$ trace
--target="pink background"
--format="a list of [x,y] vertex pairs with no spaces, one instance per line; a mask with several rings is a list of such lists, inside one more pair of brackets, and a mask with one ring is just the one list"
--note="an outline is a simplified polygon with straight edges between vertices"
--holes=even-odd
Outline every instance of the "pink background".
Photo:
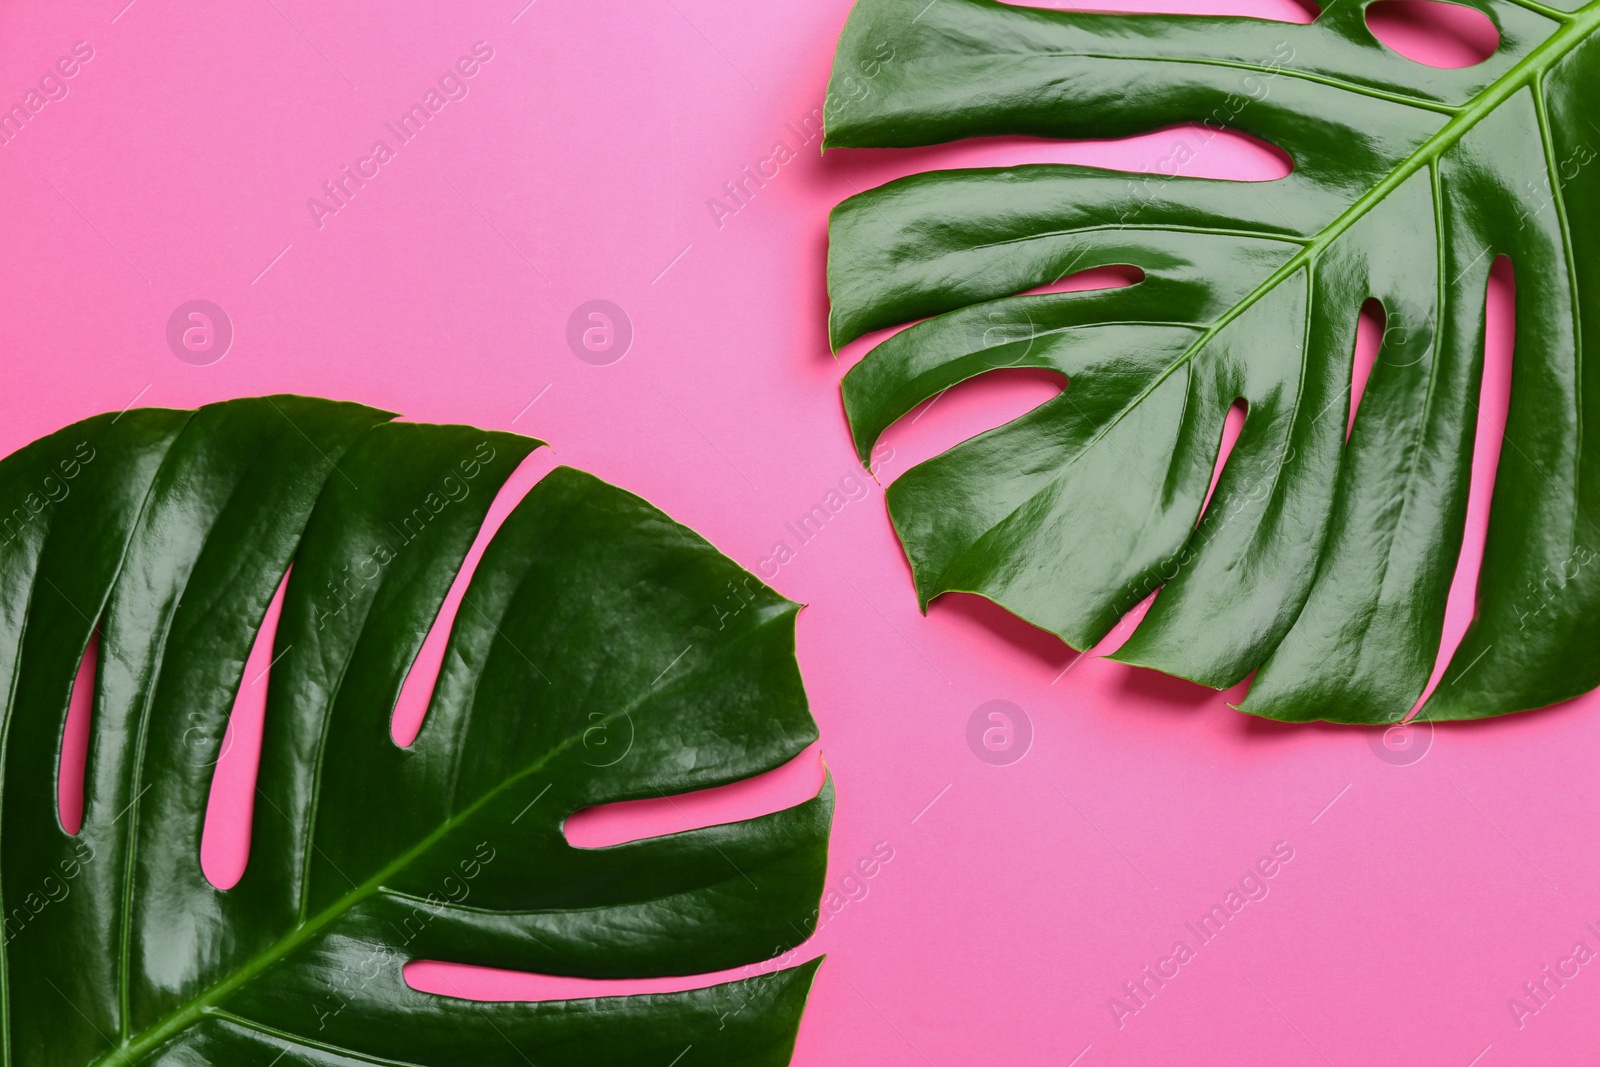
[[[786,527],[857,470],[837,395],[843,366],[827,353],[822,270],[828,207],[889,177],[935,166],[1058,159],[1154,170],[1180,143],[1198,151],[1184,173],[1263,178],[1283,173],[1272,152],[1179,127],[1108,147],[1001,141],[930,151],[818,154],[788,129],[819,106],[847,0],[576,0],[318,5],[303,0],[12,2],[0,12],[0,103],[18,100],[79,40],[95,55],[0,153],[6,221],[0,452],[95,412],[285,391],[363,400],[420,419],[516,429],[549,440],[496,510],[559,459],[644,495],[754,570],[782,539],[798,552],[771,584],[803,603],[798,649],[839,796],[829,883],[836,909],[798,959],[827,952],[800,1035],[796,1063],[957,1064],[1580,1064],[1600,1053],[1600,965],[1587,966],[1519,1030],[1506,1002],[1581,941],[1600,951],[1600,878],[1594,698],[1549,711],[1413,735],[1410,765],[1379,759],[1371,731],[1262,723],[1227,709],[1226,696],[1072,652],[974,600],[942,602],[921,618],[876,484],[801,548]],[[821,781],[811,753],[767,782],[580,820],[573,835],[591,845],[797,803]],[[892,433],[884,478],[1050,396],[1055,385],[1024,375],[955,391]],[[320,229],[306,204],[478,40],[494,50],[469,87]],[[1120,1028],[1107,1003],[1176,941],[1279,841],[1294,851],[1269,888]],[[216,794],[204,860],[223,885],[242,870],[260,686],[247,686]],[[230,351],[209,367],[179,361],[164,339],[172,309],[194,297],[219,303],[237,331]],[[567,349],[567,317],[592,298],[624,307],[636,336],[620,362],[595,367]],[[966,743],[968,717],[991,699],[1019,704],[1034,729],[1031,751],[1010,767],[981,762]],[[565,995],[599,985],[417,965],[411,979],[424,989],[499,997]],[[782,140],[800,154],[720,227],[706,203]],[[1481,440],[1495,454],[1508,368],[1509,289],[1491,301],[1495,336]],[[1148,1],[1139,7],[1304,17],[1289,0]],[[1476,556],[1469,549],[1451,623],[1458,637]],[[874,848],[894,854],[870,879],[847,880]],[[1491,461],[1477,470],[1473,528],[1480,531]],[[1447,61],[1460,50],[1435,29],[1419,39]],[[694,986],[695,980],[603,986],[603,990]]]

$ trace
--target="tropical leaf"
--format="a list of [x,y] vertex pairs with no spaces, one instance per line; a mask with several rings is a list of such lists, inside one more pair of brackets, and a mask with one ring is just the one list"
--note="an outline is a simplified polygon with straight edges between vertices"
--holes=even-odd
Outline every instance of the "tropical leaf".
[[[820,896],[833,794],[753,820],[588,850],[567,844],[562,822],[578,808],[726,784],[781,765],[817,737],[793,656],[796,608],[642,500],[573,469],[559,468],[529,492],[489,543],[465,591],[421,732],[406,749],[390,740],[390,719],[403,683],[500,486],[538,441],[465,427],[410,424],[353,404],[278,395],[184,411],[138,410],[86,419],[0,461],[0,682],[6,695],[0,883],[4,912],[4,1063],[35,1065],[653,1064],[787,1064],[815,963],[685,992],[553,1002],[481,1004],[414,991],[401,974],[408,960],[431,959],[600,979],[696,974],[765,961],[805,939]],[[274,647],[248,869],[231,890],[213,888],[198,858],[211,774],[247,657],[275,591],[292,563]],[[81,830],[65,832],[54,799],[63,723],[79,660],[96,630],[100,640]],[[744,592],[741,612],[723,611],[729,582]]]
[[[1500,31],[1499,49],[1478,67],[1436,70],[1389,51],[1367,28],[1363,1],[1333,2],[1307,26],[1244,18],[1066,13],[972,0],[859,0],[841,37],[826,110],[826,145],[908,147],[988,134],[1105,139],[1192,121],[1202,138],[1226,125],[1282,148],[1294,163],[1290,176],[1268,184],[1126,174],[1049,164],[915,174],[844,201],[831,216],[828,274],[834,347],[875,330],[924,319],[874,348],[844,379],[847,415],[863,461],[882,431],[918,403],[997,366],[1048,368],[1070,379],[1061,396],[906,473],[887,491],[891,515],[912,564],[920,603],[952,590],[981,594],[1082,649],[1095,645],[1133,607],[1159,588],[1151,612],[1116,657],[1226,689],[1257,673],[1243,710],[1284,720],[1397,721],[1422,695],[1440,646],[1446,600],[1463,539],[1485,340],[1485,294],[1492,263],[1506,255],[1515,267],[1517,315],[1512,395],[1473,623],[1424,713],[1435,719],[1482,717],[1549,705],[1600,685],[1600,390],[1600,361],[1584,359],[1583,337],[1600,328],[1600,132],[1585,113],[1600,96],[1600,5],[1473,0]],[[1369,298],[1384,306],[1388,330],[1346,442],[1358,313]],[[1144,280],[1121,290],[1021,295],[1080,270],[1116,263],[1141,268]],[[1228,409],[1242,399],[1247,421],[1201,518]]]

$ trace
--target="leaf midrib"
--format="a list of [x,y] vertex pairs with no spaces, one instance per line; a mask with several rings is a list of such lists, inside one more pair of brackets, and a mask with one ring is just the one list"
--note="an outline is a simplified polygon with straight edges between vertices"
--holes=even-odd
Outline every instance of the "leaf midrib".
[[1424,166],[1429,166],[1498,107],[1578,46],[1600,25],[1600,0],[1592,0],[1546,41],[1476,97],[1450,121],[1395,167],[1388,175],[1329,224],[1263,282],[1217,319],[1192,345],[1157,376],[1088,442],[1085,450],[1093,448],[1132,411],[1232,323],[1299,270],[1312,263],[1338,239]]
[[[420,842],[312,918],[297,926],[288,934],[240,966],[229,975],[149,1027],[132,1040],[113,1048],[90,1063],[87,1067],[126,1067],[207,1013],[207,1009],[298,948],[352,908],[381,889],[384,882],[394,876],[510,786],[538,772],[583,736],[581,732],[568,736],[538,760],[510,776],[455,815],[441,823]],[[621,709],[604,718],[604,726],[627,714],[630,709]]]

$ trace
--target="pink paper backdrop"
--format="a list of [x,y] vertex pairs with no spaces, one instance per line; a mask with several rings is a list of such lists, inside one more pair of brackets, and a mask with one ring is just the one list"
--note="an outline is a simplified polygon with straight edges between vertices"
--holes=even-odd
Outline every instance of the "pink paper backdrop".
[[[92,413],[138,404],[180,406],[281,390],[357,399],[422,419],[512,428],[553,442],[521,472],[497,512],[556,461],[587,468],[652,500],[747,566],[772,576],[777,542],[794,550],[771,584],[801,602],[800,656],[838,793],[826,920],[797,958],[828,952],[799,1038],[797,1064],[1339,1064],[1591,1064],[1600,1048],[1600,973],[1586,966],[1519,1027],[1507,1002],[1583,943],[1600,950],[1596,701],[1400,739],[1362,730],[1271,725],[1228,710],[1225,696],[1072,652],[974,600],[942,602],[921,618],[876,485],[859,481],[837,394],[843,366],[827,353],[822,275],[827,209],[850,193],[927,166],[1062,159],[1151,171],[1182,157],[1184,173],[1271,179],[1284,167],[1267,148],[1180,128],[1105,147],[1001,141],[935,151],[837,153],[821,160],[808,133],[848,0],[509,0],[439,4],[13,0],[0,13],[0,102],[22,101],[64,55],[92,53],[0,151],[6,218],[0,452]],[[814,792],[821,766],[812,754],[759,784],[579,819],[573,834],[592,844],[776,809]],[[1048,397],[1054,384],[1016,375],[952,393],[891,435],[882,479]],[[204,866],[223,885],[241,872],[263,682],[246,687],[212,808]],[[410,973],[421,988],[488,997],[569,995],[606,986],[421,965]],[[623,308],[634,335],[621,360],[580,360],[567,341],[569,316],[592,299]],[[369,146],[479,41],[477,62],[425,130],[376,165]],[[1011,701],[1032,737],[1024,757],[1003,766],[968,744],[969,720],[989,701]],[[193,298],[219,305],[235,331],[227,353],[173,354],[168,317]],[[1508,372],[1509,284],[1490,299],[1494,342],[1481,441],[1496,454]],[[1186,929],[1276,849],[1251,903],[1208,944]],[[1183,940],[1196,952],[1136,1013],[1118,1018],[1108,1005]],[[733,215],[708,206],[780,142],[796,153]],[[1148,0],[1139,8],[1307,17],[1291,0]],[[1403,48],[1459,64],[1472,50],[1436,27],[1407,30],[1403,11],[1388,21]],[[345,165],[370,175],[335,214],[307,208]],[[837,488],[848,502],[804,545],[787,526]],[[1459,636],[1475,563],[1470,547],[1451,618]],[[1479,463],[1472,529],[1481,532],[1492,461]],[[623,986],[680,988],[706,979]]]

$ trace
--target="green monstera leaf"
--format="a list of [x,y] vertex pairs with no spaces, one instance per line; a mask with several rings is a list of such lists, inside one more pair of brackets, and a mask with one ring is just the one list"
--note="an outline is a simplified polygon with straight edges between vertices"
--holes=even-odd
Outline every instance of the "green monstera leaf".
[[[1070,380],[1061,396],[904,474],[887,493],[922,604],[949,590],[981,594],[1082,649],[1096,644],[1128,610],[1159,589],[1150,613],[1116,657],[1226,689],[1257,673],[1243,710],[1279,719],[1379,723],[1403,718],[1423,693],[1439,649],[1447,595],[1462,544],[1485,343],[1485,286],[1498,256],[1514,264],[1517,307],[1513,389],[1473,624],[1424,713],[1435,720],[1489,716],[1549,705],[1600,685],[1600,359],[1584,360],[1584,339],[1600,330],[1600,133],[1587,112],[1600,97],[1600,5],[1473,0],[1501,34],[1493,56],[1470,69],[1433,69],[1391,52],[1368,30],[1363,0],[1334,2],[1306,26],[1245,18],[1069,13],[970,0],[859,0],[841,38],[826,110],[827,145],[905,147],[991,134],[1104,139],[1186,122],[1245,131],[1286,151],[1293,173],[1269,183],[1134,176],[1063,164],[920,173],[849,198],[832,213],[828,273],[834,347],[878,329],[916,322],[874,348],[844,379],[846,413],[863,461],[884,429],[921,401],[995,367],[1049,368]],[[1390,326],[1346,442],[1358,314],[1369,298],[1381,302]],[[1118,263],[1142,269],[1143,280],[1121,290],[1023,295],[1076,271]],[[1201,518],[1227,412],[1237,400],[1248,406],[1242,433]]]
[[[765,817],[597,849],[573,848],[562,835],[564,818],[583,807],[727,784],[783,764],[816,737],[793,654],[796,608],[644,501],[575,470],[559,468],[531,489],[488,544],[463,596],[421,733],[404,749],[389,737],[395,700],[500,486],[538,441],[466,427],[409,424],[356,405],[278,395],[187,410],[135,410],[87,419],[0,461],[0,676],[5,731],[0,881],[4,917],[3,1062],[19,1066],[568,1064],[787,1064],[816,962],[692,991],[539,1003],[477,1003],[414,991],[402,977],[408,960],[430,959],[598,979],[696,974],[764,961],[805,939],[821,893],[832,793]],[[218,891],[203,875],[198,857],[212,770],[245,662],[275,591],[292,564],[273,653],[249,865],[236,887]],[[64,719],[78,663],[94,631],[100,640],[81,830],[62,829],[54,791]],[[731,581],[747,592],[740,613],[717,611]]]

